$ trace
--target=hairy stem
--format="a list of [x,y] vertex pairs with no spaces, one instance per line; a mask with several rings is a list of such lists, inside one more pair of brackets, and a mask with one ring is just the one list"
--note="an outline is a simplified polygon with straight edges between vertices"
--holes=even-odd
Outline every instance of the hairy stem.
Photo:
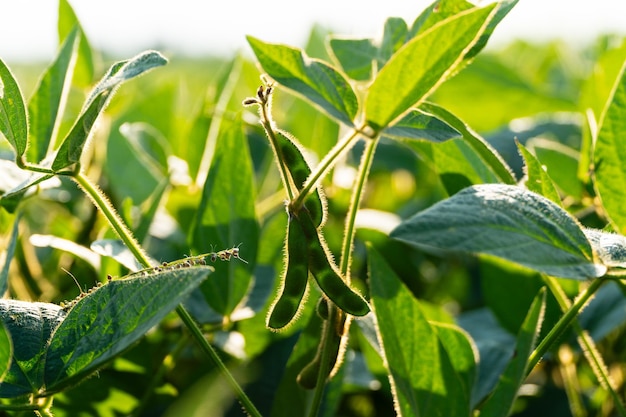
[[[350,268],[354,238],[356,230],[355,225],[356,217],[372,163],[378,141],[378,137],[367,141],[359,167],[353,193],[352,193],[350,205],[347,213],[341,253],[341,258],[339,267],[342,275],[349,284],[350,278]],[[323,330],[325,334],[321,337],[325,343],[323,347],[320,370],[310,411],[309,416],[314,417],[318,414],[326,383],[326,379],[324,376],[328,374],[328,369],[331,359],[330,355],[331,351],[330,342],[332,335],[330,332],[336,331],[335,326],[331,325],[338,319],[340,312],[336,305],[329,303],[329,317]],[[347,335],[351,317],[347,317],[343,334]],[[347,343],[347,336],[344,336],[342,343]],[[339,348],[339,356],[346,349]],[[341,362],[340,357],[337,362]]]
[[356,143],[356,139],[361,135],[361,129],[353,129],[347,136],[342,139],[334,146],[313,171],[296,197],[290,201],[292,201],[291,206],[297,211],[303,205],[304,201],[308,195],[318,184],[328,171],[332,168],[339,158],[349,150]]
[[[136,258],[144,267],[148,267],[152,266],[148,257],[122,219],[101,190],[94,184],[82,173],[78,172],[73,178],[82,188],[92,200],[96,206],[105,216],[109,223]],[[177,313],[203,351],[218,367],[234,390],[242,404],[250,415],[260,417],[259,413],[228,370],[215,351],[205,338],[200,329],[181,303],[176,309]]]
[[532,353],[529,358],[527,369],[527,374],[531,372],[532,370],[545,354],[559,339],[575,319],[582,309],[604,282],[606,278],[598,278],[590,282],[589,286],[582,291],[572,305],[564,314]]
[[[578,343],[581,347],[584,354],[601,386],[608,391],[613,399],[620,416],[626,417],[626,409],[614,386],[614,384],[610,377],[607,366],[599,352],[593,339],[581,326],[575,317],[572,322],[572,326],[577,336]],[[558,303],[561,310],[565,313],[571,308],[571,303],[556,280],[551,277],[544,276],[544,281],[554,296]]]
[[289,201],[292,201],[294,197],[294,190],[292,190],[292,186],[289,180],[290,176],[289,177],[288,169],[284,161],[284,158],[281,153],[273,126],[273,124],[269,108],[269,100],[260,105],[261,115],[261,123],[269,139],[272,148],[275,154],[277,163],[279,167],[279,170],[283,184],[287,193]]

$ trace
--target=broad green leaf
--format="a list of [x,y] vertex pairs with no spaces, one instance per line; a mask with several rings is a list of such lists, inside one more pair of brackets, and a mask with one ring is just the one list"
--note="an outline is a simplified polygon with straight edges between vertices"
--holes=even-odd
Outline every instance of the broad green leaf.
[[421,156],[431,163],[436,172],[438,173],[445,188],[449,195],[453,195],[464,188],[475,184],[490,183],[498,182],[498,177],[491,169],[491,168],[469,144],[461,139],[456,138],[442,143],[418,142],[412,141],[406,142],[407,146],[414,150]]
[[13,148],[16,154],[16,159],[21,158],[27,148],[28,128],[27,115],[23,96],[17,81],[5,63],[0,58],[0,131],[9,142]]
[[462,61],[463,56],[478,39],[491,16],[495,6],[491,5],[483,8],[476,8],[463,12],[437,24],[419,35],[410,41],[394,55],[378,74],[369,89],[365,104],[365,111],[367,123],[378,132],[388,126],[410,108],[419,104],[446,79],[447,75]]
[[219,313],[225,316],[229,316],[250,290],[251,276],[256,259],[259,234],[259,229],[255,213],[255,186],[253,180],[253,170],[246,137],[243,131],[241,119],[231,122],[223,121],[215,152],[205,184],[192,235],[193,247],[201,253],[228,248],[241,244],[242,257],[247,260],[248,264],[236,260],[220,265],[208,281],[203,284],[202,290],[210,306]]
[[304,54],[301,50],[283,45],[266,43],[248,35],[248,41],[264,71],[271,77],[279,83],[303,96],[314,103],[331,116],[345,124],[352,125],[358,109],[358,102],[355,94],[347,80],[335,69],[322,61],[310,58]]
[[377,71],[380,71],[389,60],[404,44],[407,40],[408,32],[408,28],[406,23],[403,19],[391,17],[386,20],[383,31],[382,39],[378,48],[377,61]]
[[90,94],[77,120],[63,142],[52,165],[52,169],[57,171],[79,162],[84,147],[95,122],[110,100],[117,87],[126,81],[142,74],[156,67],[164,65],[168,62],[161,54],[155,51],[146,51],[129,60],[115,63]]
[[459,132],[448,124],[438,118],[418,109],[413,109],[400,120],[392,126],[383,130],[382,134],[393,139],[423,139],[435,142],[442,142],[452,138],[462,136]]
[[128,141],[134,153],[146,168],[153,170],[156,177],[168,176],[168,164],[167,157],[171,154],[171,150],[167,141],[162,133],[148,123],[138,122],[136,123],[125,123],[120,126],[120,132]]
[[577,221],[568,213],[546,198],[516,186],[496,184],[470,186],[446,200],[440,202],[408,219],[391,232],[391,237],[424,249],[444,250],[486,254],[498,257],[550,275],[581,280],[601,276],[606,273],[606,267],[595,263],[592,249]]
[[29,144],[27,152],[27,159],[32,162],[40,162],[46,155],[51,143],[54,145],[70,88],[76,60],[76,54],[80,33],[77,29],[73,29],[68,35],[61,47],[54,61],[45,71],[28,103],[28,109],[30,125],[29,138]]
[[4,324],[0,321],[0,385],[7,374],[10,368],[12,362],[13,352],[13,344],[10,335],[7,330]]
[[541,327],[545,305],[546,292],[544,287],[538,294],[529,309],[528,314],[517,337],[515,353],[500,380],[494,392],[486,401],[481,410],[480,417],[504,417],[508,416],[513,406],[513,402],[517,396],[519,389],[526,377],[527,373],[527,361],[533,349]]
[[436,24],[455,15],[473,8],[475,5],[465,0],[436,0],[428,7],[416,18],[411,27],[408,36],[413,38]]
[[89,374],[126,349],[141,337],[186,298],[212,271],[212,267],[193,267],[189,268],[169,269],[143,276],[112,281],[96,289],[77,302],[71,309],[52,337],[45,358],[45,387],[47,392],[55,392]]
[[[19,215],[15,216],[12,230],[9,242],[5,252],[0,254],[0,260],[4,263],[0,270],[0,297],[3,297],[6,292],[8,288],[8,280],[10,264],[13,259],[16,247],[18,241],[19,223],[21,218],[21,214],[17,214]],[[0,364],[2,363],[0,359]]]
[[526,179],[524,184],[529,190],[545,197],[560,206],[562,206],[560,197],[549,175],[536,157],[525,147],[521,143],[517,142],[518,148],[525,162],[525,169]]
[[518,2],[518,0],[502,0],[498,2],[497,10],[492,19],[490,19],[486,28],[478,41],[464,57],[465,60],[471,59],[479,53],[486,45],[496,27],[513,8]]
[[[335,37],[331,37],[329,41],[329,46],[335,58],[339,63],[346,74],[351,78],[358,81],[366,81],[372,79],[372,74],[378,72],[398,49],[406,42],[408,30],[406,23],[403,19],[391,17],[386,20],[381,40],[367,39],[356,39]],[[372,67],[375,62],[377,67]]]
[[507,165],[499,154],[479,135],[470,128],[464,122],[442,107],[432,103],[426,102],[421,105],[420,109],[440,119],[461,133],[465,141],[480,155],[483,160],[489,164],[491,168],[497,175],[500,181],[509,184],[515,184],[516,182],[511,170]]
[[60,40],[65,39],[76,27],[80,34],[76,67],[74,73],[74,80],[77,85],[81,87],[87,87],[91,85],[94,79],[94,55],[89,42],[81,26],[73,9],[67,0],[60,0],[58,11],[58,25],[57,29]]
[[[170,184],[167,175],[167,168],[163,168],[149,152],[139,150],[142,146],[134,139],[139,139],[137,131],[131,133],[124,127],[130,124],[123,124],[117,131],[112,130],[108,140],[106,165],[108,169],[108,177],[111,182],[112,194],[121,196],[131,201],[132,205],[143,206],[156,191]],[[132,140],[127,136],[136,137]],[[152,129],[156,134],[156,129]]]
[[478,372],[478,377],[471,396],[471,409],[477,406],[494,388],[514,353],[515,345],[515,337],[501,327],[491,310],[487,308],[481,308],[462,313],[457,320],[460,326],[469,333],[479,353]]
[[626,132],[626,61],[616,81],[611,95],[605,108],[597,138],[595,142],[594,155],[595,185],[603,206],[615,230],[622,234],[626,234],[626,200],[623,190],[623,186],[626,182],[626,148],[624,138],[624,132]]
[[36,303],[14,300],[0,299],[0,319],[11,336],[13,343],[13,354],[11,366],[0,387],[0,398],[10,398],[38,392],[44,386],[44,361],[46,350],[53,332],[65,318],[66,314],[58,305],[47,303]]
[[478,351],[470,337],[464,330],[453,324],[440,323],[429,321],[445,349],[454,369],[459,376],[463,385],[465,395],[470,395],[476,382],[477,376],[477,363],[479,362]]
[[377,53],[377,49],[371,39],[358,39],[331,37],[329,41],[329,46],[336,60],[341,66],[343,70],[351,79],[359,81],[367,81],[372,77],[373,67],[373,63]]
[[[443,326],[436,328],[430,324],[421,310],[419,302],[405,286],[376,251],[371,246],[368,252],[369,274],[371,290],[371,298],[378,328],[378,332],[388,368],[397,414],[403,416],[468,416],[470,412],[470,387],[466,386],[473,377],[470,364],[474,359],[474,353],[467,340],[461,342],[459,338],[465,337],[462,333],[451,334]],[[450,357],[450,353],[464,356],[453,361]],[[464,370],[462,376],[456,366]],[[442,333],[441,340],[438,332]]]
[[579,162],[581,156],[579,152],[568,146],[553,140],[541,138],[534,138],[526,142],[526,146],[533,151],[537,158],[546,168],[547,172],[553,180],[555,186],[559,189],[566,195],[579,200],[581,199],[585,190],[582,181],[578,178]]

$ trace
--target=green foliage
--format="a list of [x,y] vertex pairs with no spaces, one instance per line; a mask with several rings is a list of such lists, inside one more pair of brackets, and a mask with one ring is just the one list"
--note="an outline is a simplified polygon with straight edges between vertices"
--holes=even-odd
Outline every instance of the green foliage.
[[458,416],[557,415],[549,407],[569,408],[572,415],[626,416],[621,379],[613,372],[623,367],[626,248],[623,201],[626,42],[606,37],[581,52],[557,43],[533,45],[519,41],[498,50],[483,51],[490,36],[518,1],[506,0],[479,7],[464,0],[437,0],[411,22],[390,16],[377,38],[349,39],[315,27],[305,48],[263,42],[250,33],[247,38],[254,58],[192,60],[148,51],[103,67],[68,1],[59,1],[59,51],[38,79],[27,77],[24,66],[0,65],[0,174],[1,289],[7,296],[0,301],[0,409],[22,415],[218,415],[288,416]]

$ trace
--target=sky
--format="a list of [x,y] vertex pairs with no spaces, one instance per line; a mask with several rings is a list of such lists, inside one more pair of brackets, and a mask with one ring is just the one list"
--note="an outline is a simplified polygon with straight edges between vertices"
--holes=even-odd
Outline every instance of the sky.
[[[303,46],[312,25],[318,23],[341,35],[374,37],[378,35],[387,16],[400,16],[410,23],[432,0],[319,0],[309,1],[287,0],[175,0],[109,0],[105,2],[89,0],[70,0],[93,46],[120,56],[134,55],[147,48],[190,54],[208,54],[231,55],[240,50],[248,50],[244,35],[250,34],[265,41]],[[491,47],[505,44],[514,38],[535,41],[558,38],[574,43],[590,42],[597,34],[610,32],[626,36],[626,0],[521,0],[500,25],[490,41]],[[8,62],[52,58],[57,48],[56,26],[57,2],[48,0],[0,0],[0,58]]]

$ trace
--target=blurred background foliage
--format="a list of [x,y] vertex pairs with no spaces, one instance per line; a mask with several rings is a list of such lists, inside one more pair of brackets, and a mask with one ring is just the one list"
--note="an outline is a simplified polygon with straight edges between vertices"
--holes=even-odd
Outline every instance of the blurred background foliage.
[[[285,333],[273,334],[263,327],[268,300],[282,267],[282,246],[286,219],[278,175],[256,114],[241,106],[243,98],[253,95],[260,84],[259,71],[247,54],[228,60],[213,58],[190,58],[173,54],[165,67],[124,86],[105,113],[90,146],[89,176],[95,177],[154,258],[163,261],[178,259],[191,252],[189,230],[202,195],[202,158],[207,138],[220,133],[211,131],[212,121],[243,119],[254,167],[257,217],[262,228],[256,264],[266,267],[265,309],[250,318],[225,323],[220,316],[205,319],[205,328],[263,415],[270,415],[275,391],[299,331],[314,307],[309,305],[298,324]],[[612,84],[626,57],[626,40],[608,35],[581,49],[558,41],[535,44],[520,41],[481,53],[474,62],[438,89],[432,100],[455,114],[483,136],[503,155],[521,181],[522,163],[513,139],[520,141],[534,152],[556,183],[568,209],[588,227],[602,225],[593,212],[585,211],[594,195],[585,163],[590,129],[596,126]],[[404,218],[471,183],[486,182],[486,177],[472,167],[470,150],[453,140],[445,143],[421,142],[409,148],[395,142],[382,141],[375,158],[360,217],[354,260],[355,285],[362,285],[366,278],[364,241],[371,241],[418,298],[442,307],[463,322],[471,334],[472,322],[492,323],[500,337],[515,334],[542,281],[531,272],[493,261],[460,256],[438,258],[415,251],[389,239],[384,219]],[[55,416],[74,416],[161,415],[241,415],[241,411],[224,382],[189,341],[173,315],[130,350],[85,383],[55,397]],[[21,235],[10,271],[10,296],[18,299],[57,302],[75,297],[80,292],[64,269],[75,275],[83,289],[127,271],[105,257],[93,264],[67,241],[87,248],[94,240],[115,237],[90,203],[69,181],[29,198],[22,204]],[[366,340],[366,331],[355,326],[353,340],[336,405],[327,415],[368,417],[394,415],[387,374]],[[272,108],[277,125],[297,137],[316,160],[325,154],[340,136],[340,126],[302,100],[279,88]],[[558,371],[566,361],[547,361],[532,375],[516,406],[517,416],[571,416],[565,393],[566,382]],[[329,219],[325,233],[331,250],[338,253],[351,185],[361,148],[357,147],[323,183],[329,200]],[[614,316],[604,323],[600,347],[623,393],[626,348],[622,317]],[[570,348],[573,362],[580,363],[578,381],[587,408],[597,415],[610,415],[609,401],[575,348]],[[11,65],[27,98],[31,94],[45,64]],[[330,60],[325,48],[327,30],[315,26],[305,48],[309,55]],[[61,136],[78,113],[86,91],[75,86],[70,95]],[[0,209],[0,232],[7,243],[13,222],[13,214]],[[549,300],[546,329],[559,313],[554,300]],[[66,240],[42,244],[28,237],[37,234]],[[113,58],[103,55],[97,59],[96,78]],[[0,141],[0,157],[9,159],[8,143]],[[567,281],[563,284],[576,294],[578,283]],[[623,308],[623,301],[614,300],[615,309]],[[240,253],[246,258],[245,235]]]

